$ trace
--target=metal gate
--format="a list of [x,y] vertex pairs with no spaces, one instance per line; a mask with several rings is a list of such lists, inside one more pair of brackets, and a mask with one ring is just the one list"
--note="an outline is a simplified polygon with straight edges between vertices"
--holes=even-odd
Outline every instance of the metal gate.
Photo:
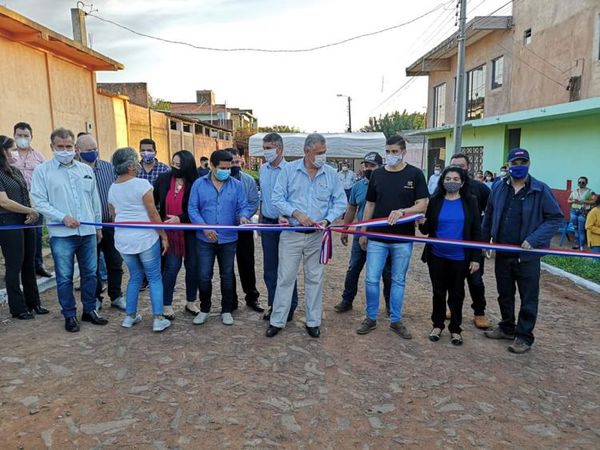
[[462,153],[468,156],[470,162],[470,166],[471,174],[473,175],[479,171],[484,171],[483,166],[483,146],[475,146],[471,147],[462,147]]

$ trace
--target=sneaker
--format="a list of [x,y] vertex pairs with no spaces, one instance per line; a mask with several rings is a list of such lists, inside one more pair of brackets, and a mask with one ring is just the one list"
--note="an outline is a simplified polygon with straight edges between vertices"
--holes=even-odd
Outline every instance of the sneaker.
[[508,346],[508,351],[512,353],[519,354],[525,353],[526,352],[530,350],[531,346],[531,345],[527,344],[525,341],[520,338],[516,337],[518,338],[515,338],[512,344]]
[[231,313],[223,313],[221,316],[222,320],[222,323],[225,325],[230,326],[234,324],[234,320]]
[[209,313],[199,312],[194,318],[193,320],[193,324],[199,325],[204,324],[207,320],[209,316]]
[[399,322],[390,323],[390,326],[391,330],[400,336],[405,339],[412,339],[412,335],[401,321],[397,321]]
[[484,333],[487,338],[494,339],[499,339],[514,340],[515,337],[514,334],[509,334],[505,332],[498,326],[490,330],[488,330],[484,332]]
[[340,303],[334,306],[334,310],[339,313],[343,313],[352,310],[352,304],[342,301]]
[[375,329],[377,325],[376,320],[368,319],[370,318],[365,318],[362,322],[360,327],[356,330],[357,334],[362,335],[368,334],[370,332]]
[[480,329],[487,329],[491,327],[491,322],[487,319],[485,315],[475,315],[473,321],[476,327]]
[[171,323],[168,319],[162,318],[155,318],[153,322],[153,331],[155,332],[159,332],[163,331],[171,325]]
[[125,299],[121,296],[111,302],[111,307],[114,307],[119,309],[125,311],[126,307],[126,303]]
[[435,342],[439,341],[443,329],[434,327],[430,333],[429,338],[430,341]]
[[102,308],[102,301],[98,299],[96,301],[96,311],[100,311]]
[[142,321],[142,316],[138,313],[134,314],[136,315],[126,315],[122,323],[122,327],[126,328],[130,328],[134,325]]
[[199,306],[198,308],[197,302],[189,302],[189,300],[186,304],[185,309],[187,312],[195,316],[197,316],[200,311]]
[[171,320],[173,320],[175,316],[174,313],[174,309],[172,305],[167,305],[163,306],[163,315],[166,319]]
[[463,340],[461,334],[459,333],[451,333],[451,343],[454,345],[459,346],[463,344]]

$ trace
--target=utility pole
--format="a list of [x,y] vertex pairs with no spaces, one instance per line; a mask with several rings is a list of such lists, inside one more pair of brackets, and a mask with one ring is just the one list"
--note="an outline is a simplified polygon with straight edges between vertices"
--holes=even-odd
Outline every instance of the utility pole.
[[456,104],[455,113],[454,136],[454,154],[461,152],[462,142],[462,131],[465,118],[466,94],[464,62],[465,56],[466,13],[466,6],[467,0],[458,0],[460,9],[459,14],[458,42],[457,63],[457,74],[456,79],[457,84],[455,104]]
[[348,132],[352,133],[352,126],[351,107],[351,101],[352,101],[351,97],[343,94],[337,94],[337,97],[345,97],[347,98],[348,108]]

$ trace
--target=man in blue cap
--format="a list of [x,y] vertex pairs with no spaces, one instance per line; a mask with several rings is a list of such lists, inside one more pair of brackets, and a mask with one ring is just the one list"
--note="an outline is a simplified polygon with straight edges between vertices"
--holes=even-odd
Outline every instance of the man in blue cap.
[[[529,153],[526,149],[517,148],[510,150],[508,158],[508,175],[493,185],[485,213],[483,225],[483,241],[488,242],[518,245],[524,249],[541,248],[548,248],[563,219],[563,214],[550,189],[546,184],[529,175],[530,159]],[[507,349],[513,353],[524,353],[530,349],[534,341],[533,331],[537,318],[539,298],[540,254],[527,253],[497,252],[495,262],[495,272],[498,294],[498,300],[502,319],[496,328],[485,332],[486,337],[493,339],[506,339],[514,341]],[[515,322],[515,299],[516,289],[518,287],[521,303],[518,319]]]

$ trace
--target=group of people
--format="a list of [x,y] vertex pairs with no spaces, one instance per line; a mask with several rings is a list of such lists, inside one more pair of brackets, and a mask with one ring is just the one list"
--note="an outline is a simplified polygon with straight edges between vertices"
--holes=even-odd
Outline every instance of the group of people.
[[[397,223],[406,215],[425,214],[417,224],[422,233],[436,238],[514,244],[526,249],[547,247],[563,216],[548,186],[529,175],[530,156],[526,149],[510,150],[507,176],[496,181],[491,189],[469,175],[469,157],[457,153],[442,172],[432,195],[421,170],[405,162],[406,146],[401,135],[387,139],[385,165],[380,153],[368,153],[363,160],[364,176],[347,189],[336,170],[327,164],[326,138],[316,133],[306,136],[304,157],[288,163],[285,158],[282,136],[273,132],[263,137],[264,164],[259,169],[260,196],[254,179],[241,170],[243,156],[238,148],[214,151],[198,168],[193,154],[183,149],[173,155],[169,166],[158,161],[155,142],[144,138],[137,150],[128,147],[115,150],[110,162],[99,159],[98,145],[91,135],[58,128],[50,136],[53,158],[34,168],[30,192],[21,172],[14,165],[15,139],[0,136],[0,223],[22,225],[38,223],[40,213],[46,218],[57,279],[57,291],[67,332],[80,330],[73,286],[74,262],[77,258],[81,282],[82,320],[100,326],[109,322],[98,313],[102,306],[97,257],[101,252],[106,260],[110,305],[125,311],[122,327],[130,328],[142,320],[138,310],[139,291],[148,285],[155,332],[169,328],[174,317],[173,294],[181,265],[185,266],[186,311],[193,315],[193,324],[203,325],[210,317],[215,259],[219,267],[222,324],[234,325],[233,311],[238,307],[234,269],[235,258],[247,306],[269,321],[265,336],[274,337],[292,320],[298,303],[297,276],[302,262],[304,275],[306,330],[311,337],[320,337],[324,267],[320,261],[323,230],[343,216],[344,224],[376,218],[387,218],[387,227],[369,226],[355,234],[341,301],[334,307],[339,314],[352,309],[361,271],[366,263],[365,318],[356,333],[365,335],[377,326],[382,278],[391,331],[408,340],[412,335],[402,318],[406,279],[414,243],[388,239],[386,234],[415,236],[415,223]],[[482,278],[485,258],[482,251],[434,243],[426,244],[422,258],[428,265],[433,290],[430,340],[439,341],[448,318],[452,344],[460,345],[465,278],[472,296],[475,326],[485,329],[488,338],[513,340],[508,350],[519,354],[531,348],[539,298],[540,258],[534,254],[497,252],[495,270],[502,320],[494,330],[486,317],[485,289]],[[48,312],[40,304],[34,276],[35,230],[18,228],[0,231],[0,242],[7,261],[7,284],[11,314],[17,318]],[[262,309],[256,284],[253,231],[218,228],[248,224],[256,212],[265,229],[260,232],[268,310]],[[140,227],[136,222],[204,225],[202,229]],[[128,267],[129,279],[125,295],[121,292],[123,260]],[[515,317],[515,289],[522,295],[520,313]],[[270,231],[268,225],[299,227],[289,231]],[[348,245],[348,234],[341,234],[342,244]],[[23,278],[24,293],[19,286],[19,276]]]

